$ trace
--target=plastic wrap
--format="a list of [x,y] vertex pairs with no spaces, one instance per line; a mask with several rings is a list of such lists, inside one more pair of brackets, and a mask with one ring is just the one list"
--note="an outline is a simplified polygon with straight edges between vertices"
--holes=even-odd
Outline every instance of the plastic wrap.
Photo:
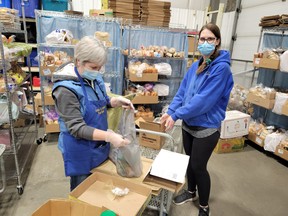
[[120,175],[124,177],[137,177],[141,176],[142,172],[142,168],[141,153],[139,144],[136,136],[136,132],[134,120],[134,113],[132,110],[128,110],[124,109],[119,125],[117,133],[122,134],[126,138],[131,141],[131,143],[123,147],[116,148],[111,145],[110,153],[109,154],[109,158],[115,163],[117,172]]

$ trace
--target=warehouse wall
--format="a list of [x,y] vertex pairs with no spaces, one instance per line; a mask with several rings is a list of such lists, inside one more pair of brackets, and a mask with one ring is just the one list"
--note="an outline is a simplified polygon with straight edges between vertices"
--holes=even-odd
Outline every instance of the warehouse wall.
[[[254,53],[257,52],[258,45],[260,34],[261,29],[259,25],[261,17],[271,15],[283,14],[287,14],[288,5],[288,1],[276,0],[241,0],[242,9],[238,20],[236,31],[237,39],[234,43],[232,57],[232,59],[238,59],[243,60],[252,61]],[[232,65],[232,69],[234,73],[236,73],[247,70],[253,69],[252,63],[246,64],[248,63],[234,61]],[[250,85],[252,78],[252,73],[248,73],[240,76],[235,76],[235,82],[239,83],[246,87],[250,87]],[[257,72],[256,74],[255,80],[257,77]]]
[[242,10],[239,16],[239,18],[236,31],[237,35],[237,39],[235,42],[233,50],[233,58],[247,60],[253,60],[253,55],[257,50],[258,43],[261,29],[259,25],[261,17],[271,15],[283,14],[287,14],[288,4],[287,0],[284,2],[280,0],[276,1],[274,0],[242,0]]

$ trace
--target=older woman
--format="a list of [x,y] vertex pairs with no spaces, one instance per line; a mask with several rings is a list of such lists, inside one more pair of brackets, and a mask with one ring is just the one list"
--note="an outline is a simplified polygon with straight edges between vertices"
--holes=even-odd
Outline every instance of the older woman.
[[71,191],[85,179],[89,176],[91,169],[96,167],[102,163],[108,158],[110,146],[108,142],[117,147],[128,144],[129,140],[125,139],[120,135],[108,130],[107,115],[107,107],[115,107],[122,106],[126,108],[133,108],[131,101],[122,97],[115,97],[109,98],[106,93],[104,82],[99,71],[105,63],[107,59],[107,53],[105,48],[99,40],[91,37],[83,37],[75,47],[75,63],[66,64],[53,74],[53,80],[54,84],[52,94],[53,98],[55,102],[56,110],[59,115],[60,132],[58,146],[62,153],[64,161],[65,172],[66,176],[70,176],[70,189]]

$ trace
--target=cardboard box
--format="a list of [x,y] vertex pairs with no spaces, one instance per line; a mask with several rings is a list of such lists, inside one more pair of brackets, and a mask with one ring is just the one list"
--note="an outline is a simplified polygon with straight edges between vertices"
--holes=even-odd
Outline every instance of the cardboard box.
[[282,109],[281,113],[284,115],[288,116],[288,102],[287,100],[285,104],[284,102],[284,106],[283,104]]
[[158,98],[158,96],[145,96],[137,95],[132,99],[132,103],[135,104],[155,104],[159,103]]
[[34,97],[34,101],[36,109],[38,108],[36,107],[42,106],[41,93],[37,93]]
[[221,122],[221,129],[220,138],[223,139],[240,137],[248,134],[249,133],[249,129],[250,115],[246,114],[236,110],[231,110],[233,111],[226,111],[226,115],[225,119]]
[[266,99],[258,95],[252,94],[254,93],[249,92],[247,95],[246,101],[259,106],[263,107],[267,109],[272,109],[274,106],[275,100],[270,99]]
[[83,203],[76,201],[64,199],[51,199],[38,208],[32,215],[33,216],[100,216],[101,212],[105,211],[105,209],[87,204],[88,203]]
[[60,132],[60,128],[59,124],[58,124],[52,123],[54,124],[45,124],[45,133],[55,133]]
[[197,43],[195,43],[195,39],[196,40],[194,36],[188,36],[188,52],[193,52],[191,53],[196,52],[197,48]]
[[106,16],[113,17],[113,10],[111,9],[90,9],[89,12],[89,16]]
[[275,151],[274,154],[288,161],[288,151],[286,149],[285,150],[281,144],[277,146]]
[[[165,142],[165,137],[148,133],[144,133],[142,132],[140,133],[139,134],[139,141],[140,145],[154,149],[158,150],[161,149]],[[142,129],[159,132],[165,132],[165,128],[164,124],[157,123],[153,122],[146,122],[145,120],[139,122],[140,129]]]
[[264,139],[259,136],[256,134],[252,132],[249,132],[248,137],[249,140],[262,147],[264,146]]
[[45,95],[44,98],[44,104],[47,105],[55,105],[55,103],[51,95]]
[[226,153],[242,151],[244,147],[245,138],[243,137],[238,137],[240,138],[224,139],[219,139],[217,144],[214,150],[215,153]]
[[52,74],[56,71],[57,67],[55,66],[41,66],[40,69],[40,74],[43,76],[52,76]]
[[[122,178],[117,176],[109,175],[96,171],[79,185],[70,193],[70,197],[101,208],[103,206],[115,212],[120,216],[135,215],[139,214],[140,215],[145,208],[149,201],[151,197],[151,189],[142,185],[133,182],[129,182]],[[111,190],[115,188],[115,187],[122,188],[128,188],[130,192],[126,195],[121,197],[115,197]]]
[[262,58],[254,57],[253,64],[254,67],[268,68],[271,69],[279,69],[280,64],[280,60],[270,59],[266,58]]
[[[174,193],[180,191],[183,187],[185,183],[178,183],[161,178],[154,176],[150,175],[150,171],[153,161],[152,159],[144,158],[146,157],[141,157],[141,159],[143,167],[142,174],[140,177],[136,178],[128,178],[122,177],[125,181],[132,182],[142,185],[151,189],[153,195],[158,195],[161,191],[161,189],[165,189],[170,191]],[[115,164],[110,160],[108,160],[93,170],[91,170],[92,173],[97,172],[99,172],[104,173],[108,175],[119,176],[117,173]]]
[[135,82],[140,82],[149,81],[153,82],[158,81],[158,73],[142,73],[142,76],[140,77],[133,73],[132,74],[129,70],[129,80]]

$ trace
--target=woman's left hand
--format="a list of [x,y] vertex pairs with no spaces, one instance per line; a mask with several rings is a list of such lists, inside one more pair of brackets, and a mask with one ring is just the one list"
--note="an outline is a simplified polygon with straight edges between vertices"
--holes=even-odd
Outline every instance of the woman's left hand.
[[166,121],[165,126],[166,127],[165,131],[167,131],[171,130],[174,126],[175,122],[171,117],[172,116],[169,116]]

